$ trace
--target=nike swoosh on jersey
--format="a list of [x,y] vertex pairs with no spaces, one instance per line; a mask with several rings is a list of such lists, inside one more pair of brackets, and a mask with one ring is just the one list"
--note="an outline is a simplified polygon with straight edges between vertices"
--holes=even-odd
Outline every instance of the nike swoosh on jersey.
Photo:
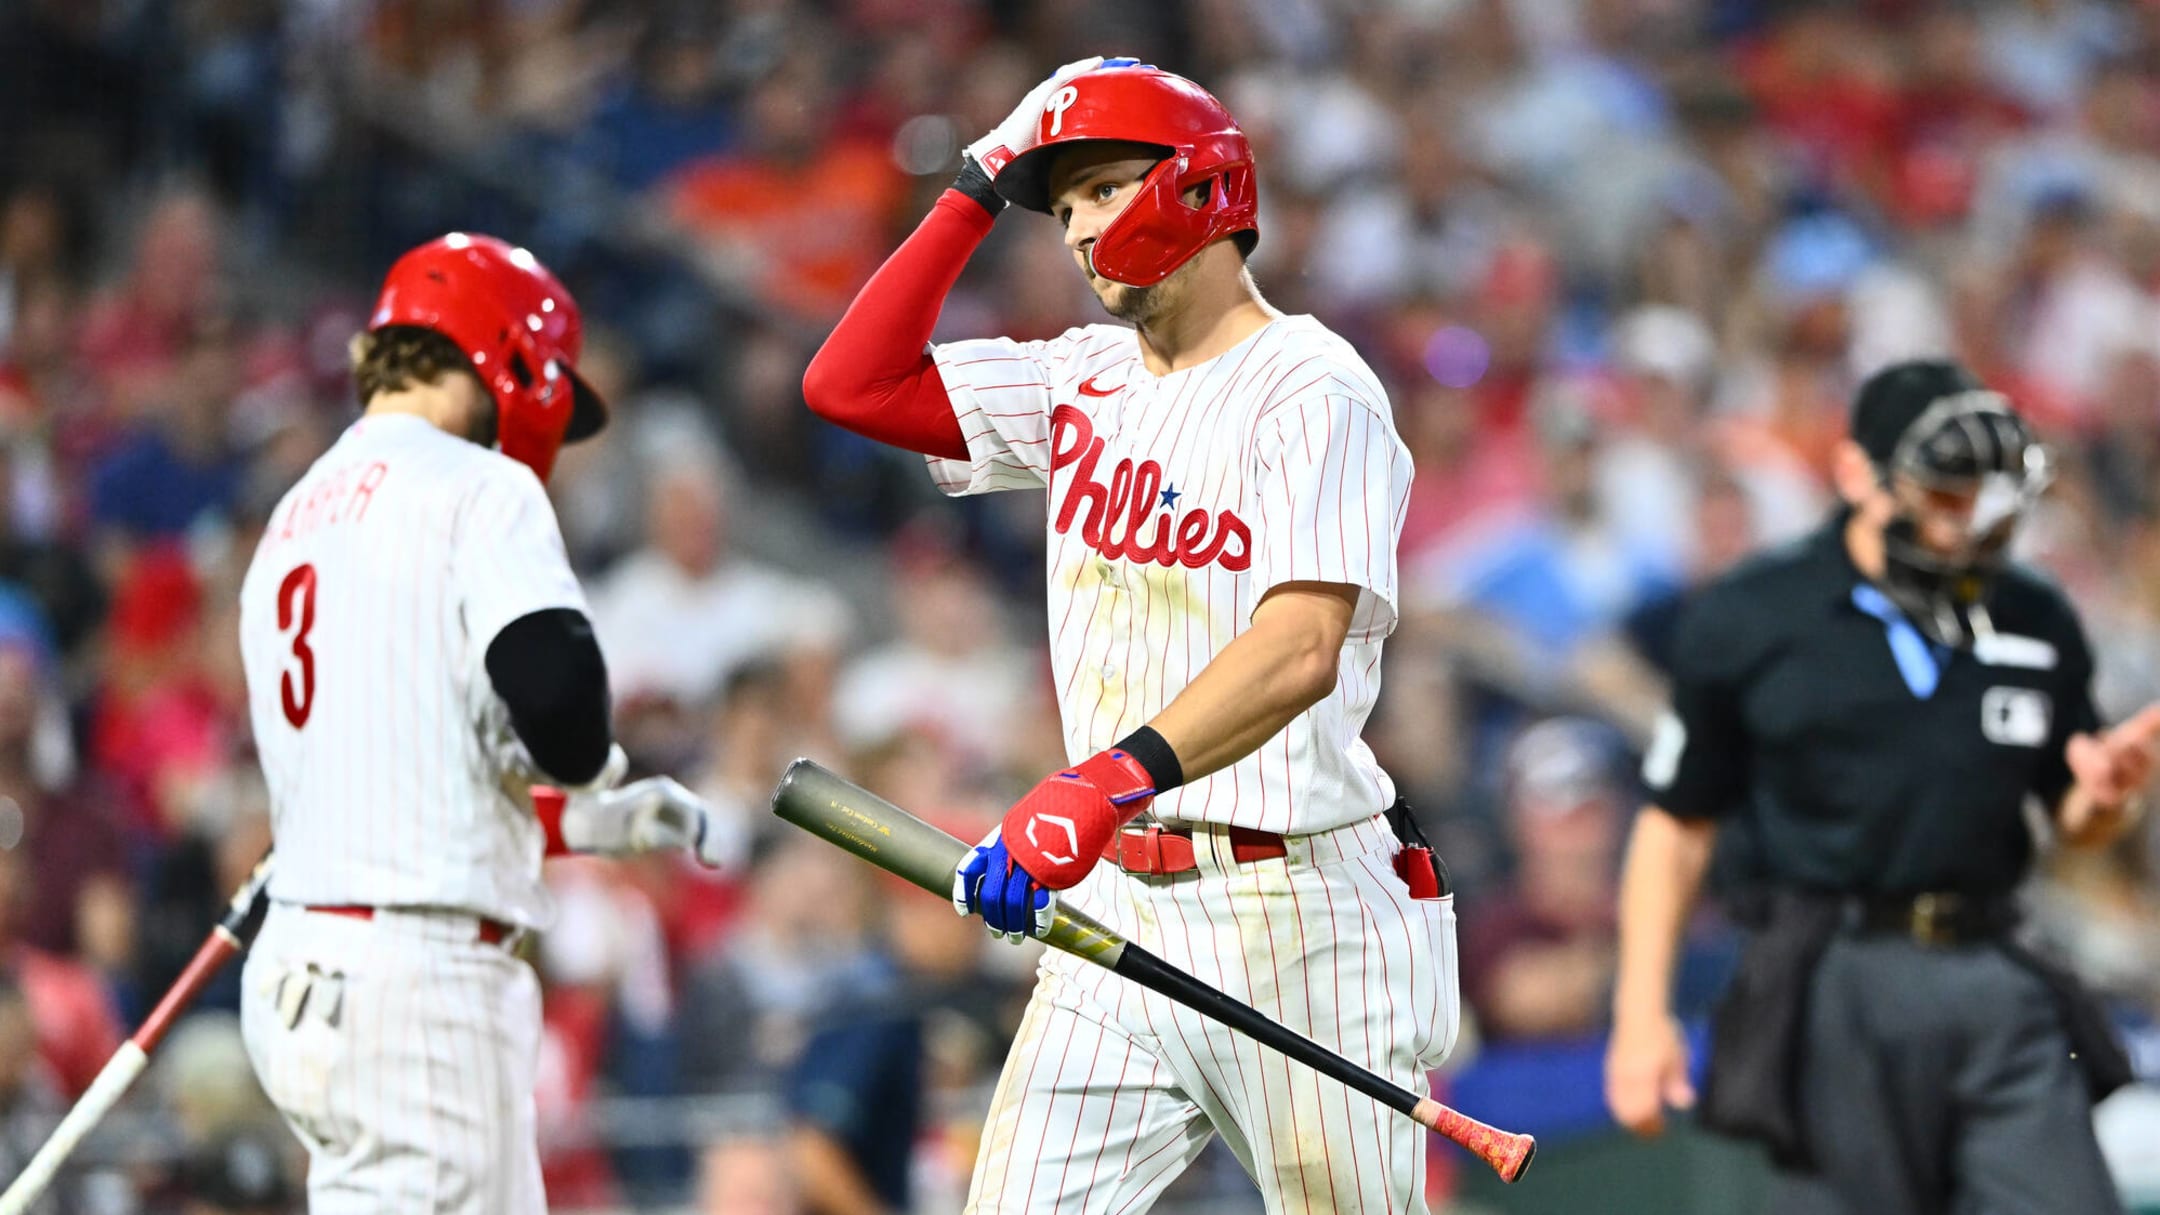
[[1108,397],[1122,391],[1123,385],[1115,386],[1108,389],[1095,387],[1095,376],[1090,376],[1080,384],[1078,390],[1081,395],[1093,397]]

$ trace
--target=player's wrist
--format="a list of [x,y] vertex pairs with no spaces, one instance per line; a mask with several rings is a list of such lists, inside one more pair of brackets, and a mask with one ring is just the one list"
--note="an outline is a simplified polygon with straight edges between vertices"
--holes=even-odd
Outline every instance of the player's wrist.
[[950,188],[973,201],[994,219],[1008,205],[1006,200],[996,192],[990,174],[973,155],[963,155],[961,168]]
[[1115,744],[1112,750],[1125,752],[1145,771],[1154,794],[1159,795],[1184,785],[1182,763],[1170,743],[1151,726],[1143,726]]
[[568,805],[568,796],[561,788],[536,784],[530,789],[534,812],[543,832],[543,859],[572,855],[574,851],[564,833],[563,819]]
[[1623,988],[1616,992],[1612,1007],[1613,1029],[1617,1036],[1635,1036],[1648,1032],[1663,1032],[1676,1024],[1669,1000],[1629,992]]

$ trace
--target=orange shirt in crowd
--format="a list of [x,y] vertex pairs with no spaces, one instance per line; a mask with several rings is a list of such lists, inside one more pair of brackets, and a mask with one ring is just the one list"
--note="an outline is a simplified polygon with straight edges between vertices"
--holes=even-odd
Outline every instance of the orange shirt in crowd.
[[822,324],[836,319],[887,253],[891,244],[890,223],[905,195],[906,180],[883,146],[842,140],[797,165],[756,157],[713,157],[690,164],[661,187],[675,217],[719,252],[724,262],[740,259],[752,268],[752,286],[763,299],[803,321]]

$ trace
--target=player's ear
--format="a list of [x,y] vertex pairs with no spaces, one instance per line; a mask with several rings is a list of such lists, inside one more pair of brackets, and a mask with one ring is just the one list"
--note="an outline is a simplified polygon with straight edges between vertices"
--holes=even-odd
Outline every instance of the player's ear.
[[489,449],[496,448],[499,436],[499,407],[495,398],[476,377],[469,375],[445,376],[445,382],[455,382],[459,386],[452,390],[457,391],[463,396],[464,436],[477,445]]
[[1868,454],[1858,443],[1848,439],[1840,442],[1833,458],[1832,469],[1833,482],[1842,500],[1850,506],[1860,507],[1879,485],[1879,474]]

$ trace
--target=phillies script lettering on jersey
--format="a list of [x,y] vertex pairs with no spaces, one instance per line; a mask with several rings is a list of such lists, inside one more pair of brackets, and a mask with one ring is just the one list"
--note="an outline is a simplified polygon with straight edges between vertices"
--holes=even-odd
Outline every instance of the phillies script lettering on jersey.
[[1068,756],[1076,763],[1150,721],[1243,632],[1269,592],[1288,582],[1357,587],[1357,599],[1331,693],[1245,759],[1156,799],[1157,816],[1291,833],[1323,830],[1366,819],[1393,800],[1393,786],[1359,735],[1379,692],[1381,643],[1396,622],[1397,548],[1412,471],[1378,380],[1350,345],[1309,317],[1283,317],[1212,360],[1159,375],[1145,367],[1134,331],[1110,324],[1083,327],[1046,341],[972,340],[935,345],[932,354],[970,451],[967,460],[930,460],[931,475],[948,494],[1044,489],[1048,644]]
[[[1251,531],[1231,510],[1190,509],[1180,518],[1173,509],[1153,510],[1163,498],[1163,469],[1154,459],[1120,458],[1106,486],[1095,476],[1105,446],[1087,416],[1074,406],[1058,406],[1051,417],[1051,491],[1056,494],[1056,474],[1071,465],[1072,474],[1052,526],[1060,534],[1068,533],[1083,502],[1088,508],[1079,530],[1084,543],[1105,557],[1197,568],[1217,562],[1232,572],[1248,570],[1251,563]],[[1141,531],[1151,520],[1154,524],[1153,540],[1140,541]]]

